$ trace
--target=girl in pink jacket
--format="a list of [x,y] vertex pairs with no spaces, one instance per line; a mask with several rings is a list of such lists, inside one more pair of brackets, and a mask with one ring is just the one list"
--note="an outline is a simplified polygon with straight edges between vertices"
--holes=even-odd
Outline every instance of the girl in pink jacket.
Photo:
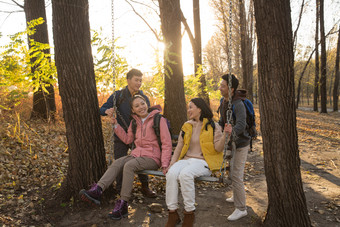
[[117,122],[117,121],[114,117],[111,123],[114,123],[114,131],[119,138],[126,144],[135,143],[135,149],[132,150],[130,155],[125,156],[115,160],[111,166],[107,170],[100,180],[87,191],[83,189],[80,191],[81,199],[96,204],[100,204],[100,199],[103,191],[109,187],[119,174],[123,173],[123,180],[120,198],[116,203],[113,211],[108,214],[110,218],[118,220],[128,215],[128,200],[130,199],[133,186],[135,172],[148,169],[151,170],[156,170],[161,166],[164,174],[170,163],[172,148],[172,143],[166,120],[167,119],[161,118],[160,123],[160,135],[162,148],[159,147],[158,140],[153,128],[153,119],[156,113],[161,112],[156,109],[148,109],[146,101],[141,95],[136,95],[131,99],[132,115],[136,123],[136,131],[135,136],[132,129],[132,120],[127,133],[124,130]]

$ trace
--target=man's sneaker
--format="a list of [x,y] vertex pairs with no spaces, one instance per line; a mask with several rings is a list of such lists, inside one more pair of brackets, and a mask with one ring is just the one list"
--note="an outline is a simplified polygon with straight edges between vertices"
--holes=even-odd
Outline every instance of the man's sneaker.
[[102,193],[102,189],[95,183],[96,184],[93,184],[89,190],[82,189],[79,193],[80,197],[83,201],[89,202],[93,204],[100,205],[100,202]]
[[227,202],[233,203],[234,201],[234,196],[230,196],[232,197],[226,199]]
[[108,214],[108,215],[111,219],[118,220],[122,219],[123,217],[127,217],[128,215],[128,203],[126,201],[119,199],[116,203],[114,208],[113,211]]
[[247,215],[247,210],[242,211],[236,208],[234,212],[227,218],[230,221],[234,221],[239,219]]

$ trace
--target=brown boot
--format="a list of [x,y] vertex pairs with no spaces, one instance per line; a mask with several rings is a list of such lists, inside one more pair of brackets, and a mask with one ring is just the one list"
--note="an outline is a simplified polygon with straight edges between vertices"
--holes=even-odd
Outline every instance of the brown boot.
[[195,218],[195,216],[194,211],[187,212],[185,211],[183,212],[184,214],[184,219],[182,225],[182,227],[193,227],[194,222]]
[[150,188],[146,186],[147,187],[143,186],[145,187],[142,186],[141,191],[143,195],[144,196],[148,198],[155,198],[157,196],[155,192],[150,189]]
[[177,210],[173,211],[169,211],[168,220],[165,226],[166,227],[174,227],[181,222],[181,220],[178,214]]

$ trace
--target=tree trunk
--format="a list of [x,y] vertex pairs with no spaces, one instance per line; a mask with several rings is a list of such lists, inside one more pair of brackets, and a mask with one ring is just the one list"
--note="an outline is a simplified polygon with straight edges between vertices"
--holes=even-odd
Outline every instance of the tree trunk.
[[209,106],[209,96],[207,92],[206,85],[206,79],[205,75],[202,69],[199,73],[199,67],[202,66],[202,51],[201,38],[201,34],[200,15],[199,0],[193,0],[193,16],[194,20],[195,40],[195,44],[193,49],[194,55],[195,75],[199,76],[200,86],[199,97],[203,98],[207,103]]
[[339,87],[339,79],[340,75],[339,68],[340,48],[340,28],[339,26],[338,39],[337,50],[336,54],[335,71],[334,85],[333,90],[333,111],[338,111],[338,107]]
[[63,199],[76,198],[80,189],[87,187],[90,183],[98,181],[106,169],[105,154],[102,132],[101,120],[99,114],[99,106],[97,96],[96,86],[91,46],[88,6],[88,0],[70,0],[66,2],[63,0],[52,0],[53,26],[53,30],[55,49],[55,54],[59,85],[67,136],[69,156],[69,162],[67,176],[63,184],[60,192]]
[[320,83],[321,103],[321,113],[327,113],[327,88],[326,84],[327,80],[326,81],[327,67],[327,62],[326,43],[325,35],[324,22],[324,0],[320,0],[320,26],[321,46],[321,72]]
[[164,114],[169,120],[171,123],[174,134],[179,134],[182,125],[187,119],[185,95],[184,92],[183,69],[182,60],[181,25],[181,19],[180,0],[159,0],[161,27],[164,39],[165,45],[164,57],[165,89]]
[[263,140],[264,162],[268,193],[268,205],[267,212],[264,223],[265,226],[312,226],[309,217],[301,178],[299,153],[298,148],[298,138],[296,124],[296,117],[294,89],[294,61],[290,2],[288,1],[272,0],[270,1],[254,1],[256,25],[256,29],[258,40],[258,62],[261,122],[261,129]]
[[[44,92],[40,86],[37,91],[33,95],[33,107],[31,115],[31,119],[39,118],[46,119],[50,119],[54,120],[56,108],[55,102],[55,98],[54,89],[53,85],[48,82],[44,81],[40,81],[40,83],[43,83],[48,93]],[[48,36],[47,21],[46,17],[45,4],[45,0],[24,0],[24,9],[27,22],[41,17],[44,19],[44,23],[36,27],[36,32],[32,35],[28,35],[28,43],[30,49],[31,45],[30,39],[34,39],[34,41],[49,44]],[[36,67],[32,67],[30,72],[34,73]],[[45,53],[49,54],[50,50],[45,50]],[[36,59],[31,59],[32,64]]]
[[320,14],[319,1],[321,0],[316,0],[316,23],[315,42],[315,74],[314,85],[313,104],[313,111],[318,111],[318,107],[319,89],[319,70],[320,72],[319,65],[319,26]]
[[305,65],[300,75],[300,77],[298,83],[297,93],[296,108],[297,109],[299,104],[300,94],[302,79],[306,70],[311,59],[314,52],[315,52],[315,48],[310,55],[310,56]]
[[246,46],[247,48],[247,63],[248,79],[248,83],[246,88],[248,92],[248,99],[252,102],[254,101],[253,96],[253,85],[254,81],[253,74],[254,69],[253,67],[254,47],[254,14],[253,1],[250,1],[250,2],[248,21],[249,28],[248,33]]
[[239,8],[239,14],[240,28],[241,52],[241,60],[242,70],[243,84],[243,88],[247,90],[248,80],[247,54],[246,41],[246,35],[247,37],[246,30],[246,21],[245,8],[243,0],[239,0],[239,4],[238,2]]

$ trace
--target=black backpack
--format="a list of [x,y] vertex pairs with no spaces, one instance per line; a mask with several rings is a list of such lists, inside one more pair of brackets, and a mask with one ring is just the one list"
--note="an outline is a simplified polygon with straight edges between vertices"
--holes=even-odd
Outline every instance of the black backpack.
[[[169,132],[170,132],[171,138],[173,137],[171,132],[171,128],[169,120],[162,115],[163,114],[157,113],[154,116],[154,122],[153,127],[155,134],[156,134],[158,143],[160,150],[162,149],[162,144],[160,136],[160,121],[162,117],[166,120]],[[137,121],[133,118],[131,122],[132,126],[132,129],[134,137],[135,137],[137,125],[136,122]]]

